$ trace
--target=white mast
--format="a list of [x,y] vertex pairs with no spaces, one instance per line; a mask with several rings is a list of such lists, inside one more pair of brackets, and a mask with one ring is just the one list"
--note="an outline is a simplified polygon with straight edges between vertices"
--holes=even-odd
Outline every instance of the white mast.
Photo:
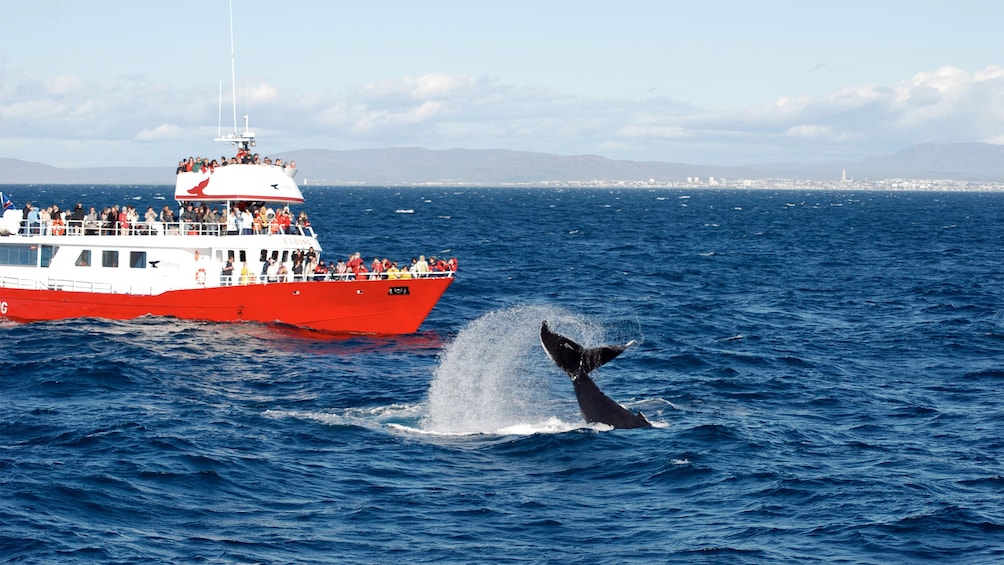
[[229,7],[230,31],[231,62],[233,109],[233,118],[234,130],[232,134],[237,135],[237,123],[236,100],[236,86],[235,59],[234,34],[232,0],[229,0]]
[[[243,148],[248,150],[255,145],[254,134],[248,130],[248,118],[245,114],[245,131],[239,135],[237,122],[236,95],[235,49],[232,0],[229,3],[230,19],[231,66],[232,84],[232,99],[234,127],[233,132],[225,136],[215,138],[216,141],[226,142]],[[221,106],[222,104],[222,94],[221,96]]]

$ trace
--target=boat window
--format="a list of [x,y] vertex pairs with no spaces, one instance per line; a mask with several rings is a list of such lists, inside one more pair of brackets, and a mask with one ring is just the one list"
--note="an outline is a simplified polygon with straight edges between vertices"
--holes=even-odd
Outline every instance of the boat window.
[[266,249],[262,249],[260,253],[260,256],[259,261],[264,263],[267,259],[268,254],[268,250]]
[[139,269],[146,268],[146,262],[147,253],[144,251],[131,251],[130,254],[130,268]]
[[272,252],[271,259],[274,261],[272,262],[277,262],[278,260],[278,252],[277,250],[273,250]]
[[37,262],[38,245],[20,245],[14,244],[12,245],[0,245],[0,265],[12,265],[35,266]]
[[284,250],[282,253],[282,262],[284,263],[288,261],[289,257],[289,252],[288,250]]
[[239,253],[240,259],[239,257],[240,262],[246,262],[247,260],[247,251],[245,250],[240,250]]
[[46,268],[50,266],[51,260],[55,252],[55,248],[50,245],[41,245],[41,260],[40,267]]
[[78,256],[75,261],[75,266],[82,267],[87,267],[91,266],[91,250],[82,250]]
[[113,268],[118,268],[118,251],[104,250],[102,253],[102,267]]

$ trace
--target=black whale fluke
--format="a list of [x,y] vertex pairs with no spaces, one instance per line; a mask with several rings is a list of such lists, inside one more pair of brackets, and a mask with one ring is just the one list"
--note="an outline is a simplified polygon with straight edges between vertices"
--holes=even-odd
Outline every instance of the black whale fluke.
[[632,413],[605,395],[590,378],[589,373],[620,355],[633,341],[623,346],[604,346],[587,349],[570,339],[551,331],[545,320],[540,329],[540,340],[545,351],[555,364],[571,378],[581,412],[587,423],[602,423],[620,429],[651,427],[651,425],[641,413]]

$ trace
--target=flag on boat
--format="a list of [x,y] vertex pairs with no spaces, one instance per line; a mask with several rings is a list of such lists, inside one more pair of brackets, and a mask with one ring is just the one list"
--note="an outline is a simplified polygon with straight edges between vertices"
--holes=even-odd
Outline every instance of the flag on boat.
[[16,208],[15,207],[11,200],[5,196],[1,191],[0,193],[0,211],[12,210]]

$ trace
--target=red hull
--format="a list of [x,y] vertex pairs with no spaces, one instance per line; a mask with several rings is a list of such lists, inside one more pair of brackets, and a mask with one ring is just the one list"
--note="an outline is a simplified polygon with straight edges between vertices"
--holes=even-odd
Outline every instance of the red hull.
[[415,332],[452,282],[453,278],[430,278],[426,279],[305,282],[223,287],[171,291],[156,295],[110,294],[53,290],[32,290],[0,287],[0,317],[22,322],[88,317],[114,319],[130,319],[148,315],[217,322],[245,321],[286,324],[325,332],[394,335]]

